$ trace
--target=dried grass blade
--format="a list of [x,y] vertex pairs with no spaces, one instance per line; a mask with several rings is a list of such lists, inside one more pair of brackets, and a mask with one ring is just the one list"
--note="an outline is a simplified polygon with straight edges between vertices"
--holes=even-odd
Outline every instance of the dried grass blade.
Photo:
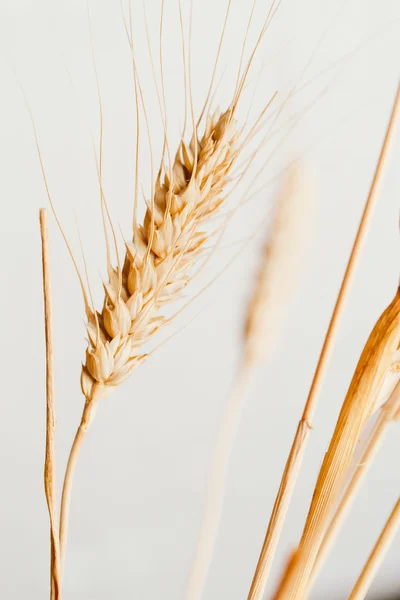
[[359,227],[346,270],[337,299],[321,352],[310,390],[295,436],[288,458],[270,519],[262,548],[248,596],[248,600],[260,600],[264,594],[272,561],[275,554],[292,494],[302,462],[305,449],[311,431],[313,417],[317,401],[328,366],[330,357],[334,347],[341,317],[345,307],[345,302],[358,262],[362,247],[368,231],[373,209],[377,201],[380,184],[383,178],[386,164],[393,139],[400,111],[400,84],[397,91],[385,137],[376,169]]
[[400,525],[400,499],[399,497],[381,533],[355,586],[348,600],[362,600],[364,599],[377,572],[382,563],[387,552],[397,532]]
[[310,588],[311,588],[349,512],[357,494],[376,455],[379,450],[390,427],[396,419],[396,413],[400,408],[400,381],[388,401],[381,407],[379,415],[362,453],[355,471],[346,489],[338,507],[325,534],[311,575]]
[[46,441],[44,475],[44,484],[50,522],[51,568],[51,592],[50,596],[51,600],[57,600],[61,599],[60,576],[60,559],[56,486],[55,428],[56,428],[54,393],[53,354],[52,309],[49,252],[47,217],[47,209],[40,209],[40,228],[42,247],[42,260],[45,328],[46,360]]
[[297,600],[306,598],[310,583],[311,574],[334,508],[339,498],[345,478],[348,473],[360,435],[368,420],[378,407],[388,378],[399,369],[400,325],[400,289],[394,299],[378,320],[370,335],[362,353],[345,399],[327,452],[320,470],[301,540],[297,550],[293,566],[277,595],[277,600]]

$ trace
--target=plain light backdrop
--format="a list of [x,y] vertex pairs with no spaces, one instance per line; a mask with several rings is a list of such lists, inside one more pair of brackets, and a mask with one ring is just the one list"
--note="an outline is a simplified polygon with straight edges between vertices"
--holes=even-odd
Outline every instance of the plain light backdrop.
[[[300,157],[318,192],[318,209],[300,282],[279,345],[254,376],[230,466],[224,513],[204,598],[243,600],[249,587],[284,464],[300,416],[373,173],[400,72],[400,6],[398,0],[283,0],[256,58],[246,94],[253,99],[253,118],[277,89],[280,103],[296,83],[301,89],[287,105],[259,158],[268,162],[259,185],[273,179],[290,160]],[[101,303],[101,279],[106,272],[93,144],[98,138],[98,107],[85,0],[0,0],[0,161],[1,351],[2,381],[0,432],[0,596],[6,600],[41,600],[48,595],[48,522],[43,490],[45,376],[38,208],[48,206],[22,87],[35,119],[51,192],[61,220],[80,261],[78,226],[98,307]],[[103,401],[79,461],[74,487],[64,599],[91,600],[182,598],[199,528],[209,462],[220,419],[238,363],[243,320],[266,228],[262,225],[274,201],[274,181],[238,211],[199,288],[224,267],[246,238],[254,238],[221,278],[180,318],[170,331],[188,325],[160,349],[114,394]],[[314,427],[275,564],[273,584],[288,553],[299,539],[319,466],[353,370],[371,327],[393,296],[399,276],[398,212],[400,191],[400,137],[399,133],[317,410]],[[132,70],[119,2],[90,0],[91,25],[104,112],[104,185],[114,220],[125,239],[131,235],[135,123]],[[376,460],[347,523],[317,583],[312,597],[329,600],[346,598],[400,490],[400,426],[392,430]],[[58,470],[61,475],[82,408],[79,375],[85,348],[84,315],[78,282],[60,235],[51,219],[51,260],[53,279],[58,435]],[[192,59],[194,101],[198,109],[208,86],[226,6],[226,0],[194,0]],[[163,51],[171,146],[175,146],[183,115],[183,81],[177,1],[166,0]],[[221,57],[215,103],[227,107],[250,7],[249,0],[234,0]],[[147,47],[142,2],[133,0],[133,26],[140,72],[156,158],[162,146],[162,129]],[[379,573],[373,592],[400,592],[400,535]],[[158,63],[160,1],[145,0],[156,67]],[[143,128],[140,180],[146,197],[150,183],[149,152]],[[248,49],[268,8],[267,0],[259,0]],[[190,0],[182,0],[187,33]]]

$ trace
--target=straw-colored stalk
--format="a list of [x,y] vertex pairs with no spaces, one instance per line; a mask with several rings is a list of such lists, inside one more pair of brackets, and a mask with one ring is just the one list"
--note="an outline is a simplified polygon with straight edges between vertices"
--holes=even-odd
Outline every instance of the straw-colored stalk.
[[61,599],[60,578],[60,555],[57,501],[56,490],[56,469],[55,446],[55,429],[56,425],[55,414],[54,387],[53,360],[52,306],[51,295],[50,263],[48,237],[47,214],[46,209],[40,209],[40,228],[42,247],[42,261],[44,304],[45,337],[46,353],[46,442],[45,451],[44,482],[45,492],[49,515],[50,525],[50,539],[51,555],[50,566],[51,570],[50,577],[50,600],[57,600]]
[[323,539],[341,492],[345,479],[348,474],[360,435],[368,420],[392,391],[397,381],[397,374],[400,369],[400,289],[394,299],[378,320],[363,350],[341,410],[329,447],[320,470],[300,543],[291,569],[277,594],[277,600],[302,600],[307,597],[312,573]]
[[396,503],[377,541],[362,571],[356,584],[349,597],[349,600],[363,600],[366,596],[373,581],[398,530],[400,526],[400,497]]
[[400,401],[400,381],[399,381],[390,397],[381,408],[371,431],[364,445],[364,448],[359,457],[356,468],[348,484],[338,507],[325,534],[313,568],[310,583],[310,587],[312,586],[347,516],[350,510],[360,488],[376,455],[379,450],[390,427],[399,417]]
[[272,226],[269,232],[254,292],[250,302],[244,336],[244,346],[241,364],[238,369],[235,384],[225,409],[212,458],[207,487],[207,493],[202,522],[194,559],[188,580],[186,595],[187,600],[196,600],[202,595],[216,540],[222,511],[229,461],[240,421],[252,370],[274,346],[289,302],[297,282],[306,237],[309,231],[312,191],[299,167],[291,166],[276,200]]
[[355,240],[328,328],[310,389],[301,418],[298,424],[296,432],[285,467],[268,526],[248,596],[249,600],[260,600],[264,595],[271,566],[278,544],[291,498],[302,463],[304,454],[312,428],[312,424],[317,402],[337,336],[341,317],[344,311],[346,301],[372,217],[374,207],[377,201],[381,182],[383,178],[400,111],[400,84],[397,91],[385,137],[373,179]]

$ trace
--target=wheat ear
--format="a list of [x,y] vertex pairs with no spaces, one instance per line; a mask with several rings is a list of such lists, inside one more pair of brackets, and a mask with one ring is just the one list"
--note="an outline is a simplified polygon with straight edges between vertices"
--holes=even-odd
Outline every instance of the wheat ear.
[[295,555],[294,561],[290,571],[277,595],[277,600],[298,600],[306,598],[310,585],[312,571],[326,531],[346,477],[349,471],[353,457],[361,432],[371,416],[387,398],[389,383],[393,390],[396,384],[393,374],[398,373],[400,369],[400,290],[398,290],[392,302],[380,317],[370,335],[362,353],[340,412],[331,441],[320,470],[300,543]]
[[368,230],[371,221],[373,209],[377,201],[379,191],[400,111],[400,86],[399,84],[380,155],[356,237],[325,338],[311,386],[301,418],[299,422],[289,455],[285,467],[268,526],[248,596],[248,600],[260,600],[264,594],[273,558],[275,554],[293,491],[301,466],[304,454],[312,428],[312,422],[318,398],[337,336],[340,320],[344,310],[346,300]]
[[398,382],[390,398],[384,404],[381,408],[378,416],[359,459],[356,469],[348,484],[338,507],[325,534],[313,568],[310,583],[311,588],[344,522],[360,488],[376,455],[380,448],[389,428],[399,416],[398,412],[400,408],[400,382]]
[[276,199],[272,226],[267,239],[254,292],[249,305],[244,334],[243,354],[231,395],[225,408],[212,459],[208,478],[206,499],[200,532],[193,562],[187,585],[186,598],[192,600],[200,598],[203,591],[217,536],[223,505],[229,461],[240,421],[252,372],[254,368],[274,346],[289,302],[298,278],[300,258],[303,254],[304,241],[309,231],[311,189],[299,167],[290,166],[283,185]]
[[72,482],[78,453],[94,416],[99,401],[118,387],[147,356],[141,349],[170,319],[162,315],[162,308],[177,299],[190,280],[190,269],[204,255],[209,235],[202,228],[224,203],[230,172],[239,152],[237,143],[238,133],[232,108],[221,114],[217,112],[207,117],[204,133],[199,138],[196,127],[190,144],[181,143],[169,173],[160,169],[153,197],[148,206],[142,225],[134,225],[134,241],[126,243],[126,253],[123,267],[114,269],[109,266],[109,281],[104,284],[105,298],[101,313],[95,312],[86,304],[88,319],[87,328],[89,343],[81,377],[81,387],[86,400],[83,415],[71,451],[64,482],[60,518],[60,535],[62,564],[65,556],[68,516]]
[[363,600],[366,596],[375,576],[380,567],[389,548],[400,526],[400,497],[396,503],[364,567],[356,584],[349,597],[349,600]]
[[244,341],[244,362],[253,366],[261,362],[275,347],[280,335],[287,309],[299,279],[306,241],[309,236],[314,212],[314,201],[315,193],[310,179],[298,164],[291,164],[288,169],[283,185],[276,200],[272,228],[268,235],[253,295],[250,301],[246,319]]
[[47,211],[43,207],[40,211],[40,228],[42,248],[42,260],[45,330],[46,360],[46,440],[44,474],[44,485],[50,523],[50,543],[51,547],[50,568],[50,600],[57,600],[61,599],[60,578],[60,557],[56,481],[55,431],[56,422],[55,417],[54,386],[53,361],[52,303],[51,298],[51,287],[49,253]]

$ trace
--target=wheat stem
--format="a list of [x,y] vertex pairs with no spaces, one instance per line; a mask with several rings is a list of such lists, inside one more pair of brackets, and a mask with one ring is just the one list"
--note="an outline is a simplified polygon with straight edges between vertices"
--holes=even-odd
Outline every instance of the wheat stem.
[[344,522],[360,488],[376,455],[379,450],[400,406],[400,381],[397,385],[390,398],[381,409],[380,413],[363,451],[356,469],[346,489],[339,505],[324,536],[317,558],[314,565],[309,586],[311,588]]
[[318,398],[337,336],[340,320],[345,307],[345,302],[358,262],[371,220],[373,210],[378,198],[379,187],[383,177],[400,110],[400,85],[399,85],[379,158],[364,210],[348,263],[326,335],[312,383],[287,461],[266,534],[248,597],[249,600],[261,599],[264,594],[269,573],[279,540],[292,494],[302,462],[305,450],[312,427],[312,421]]
[[231,394],[224,412],[212,458],[208,482],[207,495],[200,532],[194,559],[188,581],[186,592],[186,600],[198,600],[202,595],[216,540],[218,528],[222,513],[225,487],[230,457],[239,425],[249,383],[251,369],[247,363],[243,362],[240,368]]
[[376,575],[395,536],[400,525],[400,497],[396,503],[377,541],[359,577],[357,582],[350,595],[348,600],[363,600],[367,594],[373,580]]
[[50,522],[50,542],[51,546],[50,569],[50,600],[57,600],[61,599],[60,578],[60,559],[56,489],[56,473],[55,468],[56,464],[55,449],[55,416],[53,364],[54,358],[53,343],[51,286],[47,217],[47,209],[40,209],[40,229],[42,245],[42,261],[45,329],[46,361],[46,441],[44,475],[44,484]]
[[97,407],[97,403],[87,401],[83,413],[81,421],[76,433],[70,452],[64,478],[60,514],[60,539],[61,573],[63,576],[65,562],[68,528],[70,507],[71,499],[72,485],[78,457],[82,445],[94,416]]

